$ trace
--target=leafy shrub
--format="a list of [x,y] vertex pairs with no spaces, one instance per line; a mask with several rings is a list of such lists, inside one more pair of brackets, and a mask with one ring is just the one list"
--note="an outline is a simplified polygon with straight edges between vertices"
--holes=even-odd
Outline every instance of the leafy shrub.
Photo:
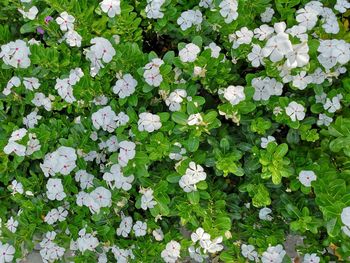
[[297,249],[304,262],[348,261],[350,253],[350,79],[347,73],[350,58],[349,3],[345,0],[304,1],[236,0],[171,1],[167,0],[130,1],[108,0],[2,0],[0,4],[1,83],[0,108],[0,207],[1,229],[0,262],[10,262],[22,258],[36,247],[45,262],[176,262],[191,261],[232,262],[260,261],[265,262],[292,262],[283,245],[289,234],[302,235],[304,244]]

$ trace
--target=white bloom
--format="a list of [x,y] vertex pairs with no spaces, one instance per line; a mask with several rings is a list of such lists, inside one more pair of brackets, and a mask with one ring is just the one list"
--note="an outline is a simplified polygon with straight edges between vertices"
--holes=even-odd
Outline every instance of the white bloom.
[[209,253],[216,253],[224,249],[223,245],[221,245],[223,238],[220,236],[211,241],[212,240],[204,240],[203,242],[203,246],[204,252],[205,254],[208,250]]
[[294,37],[297,37],[300,41],[304,43],[305,42],[308,40],[307,28],[301,25],[295,25],[289,29],[286,30],[287,33]]
[[79,251],[83,252],[87,250],[92,251],[96,250],[95,249],[99,244],[99,240],[91,234],[90,233],[86,233],[86,229],[84,228],[79,231],[79,236],[80,236],[77,240],[77,246],[79,250]]
[[38,13],[39,12],[37,7],[36,6],[32,6],[28,11],[24,11],[23,9],[18,9],[18,10],[23,16],[23,18],[28,18],[29,20],[33,20],[37,17],[36,16]]
[[36,137],[35,135],[29,134],[30,135],[29,137],[29,141],[27,143],[26,155],[30,155],[37,151],[39,151],[41,148],[40,142]]
[[195,25],[197,26],[197,30],[199,30],[202,22],[203,21],[202,14],[199,10],[189,10],[181,13],[181,15],[177,20],[177,24],[180,25],[181,29],[184,31]]
[[161,83],[163,80],[163,78],[160,72],[160,66],[164,64],[164,63],[161,59],[155,58],[151,60],[152,61],[145,65],[144,68],[145,70],[143,76],[147,84],[151,85],[149,86],[159,87]]
[[45,222],[49,224],[50,225],[54,224],[58,219],[58,210],[54,208],[55,209],[50,210],[46,216],[45,215],[44,222]]
[[132,186],[131,182],[132,183],[134,179],[133,175],[128,176],[124,176],[121,170],[121,166],[119,164],[115,164],[111,167],[110,172],[108,172],[104,173],[103,178],[111,188],[112,189],[116,188],[118,189],[122,189],[125,191],[131,190]]
[[273,217],[269,214],[273,211],[269,208],[266,207],[259,210],[259,219],[268,221],[272,221]]
[[210,240],[210,236],[209,234],[205,232],[203,228],[197,228],[196,232],[195,232],[191,234],[191,238],[192,242],[196,243],[198,240],[200,244],[203,248],[205,240]]
[[100,4],[101,8],[104,13],[107,13],[110,18],[116,17],[114,16],[117,15],[121,14],[120,0],[103,0]]
[[10,155],[12,152],[19,156],[25,156],[26,147],[14,141],[9,141],[7,145],[4,148],[4,153]]
[[20,193],[18,194],[23,194],[23,192],[24,192],[22,183],[17,181],[18,180],[14,180],[11,182],[11,186],[10,186],[13,192],[13,194]]
[[333,113],[340,109],[341,108],[340,99],[343,97],[341,96],[336,96],[331,99],[327,98],[325,104],[323,105],[324,109],[331,113]]
[[177,89],[175,90],[169,94],[165,101],[166,105],[168,106],[170,111],[177,111],[181,109],[181,104],[186,96],[187,98],[187,94],[186,90],[182,89]]
[[238,104],[245,99],[244,87],[242,86],[235,86],[229,85],[224,91],[224,98],[228,100],[232,105],[236,105]]
[[23,83],[26,89],[32,91],[35,89],[38,89],[40,86],[39,80],[38,79],[34,77],[29,77],[31,78],[24,77],[23,79]]
[[43,106],[47,111],[51,111],[52,108],[52,104],[50,98],[46,97],[43,93],[35,93],[33,100],[31,101],[34,105],[38,107]]
[[76,182],[80,182],[80,186],[84,191],[84,189],[88,189],[92,187],[93,187],[93,182],[94,176],[91,174],[87,173],[87,171],[85,170],[80,170],[76,172],[75,176],[75,180]]
[[233,49],[237,49],[240,45],[245,44],[250,44],[252,40],[254,33],[246,27],[242,27],[240,30],[235,32],[235,36],[236,38],[234,42],[233,43]]
[[301,71],[301,72],[294,76],[293,77],[293,86],[297,87],[298,89],[303,90],[306,88],[308,84],[312,83],[313,79],[312,76],[308,76],[306,75],[306,71]]
[[118,158],[118,159],[120,166],[124,167],[127,165],[128,161],[133,159],[134,158],[136,153],[135,148],[136,148],[136,144],[130,141],[123,141],[119,143],[120,151]]
[[188,43],[190,44],[186,44],[186,46],[182,49],[179,52],[179,56],[181,61],[185,63],[186,62],[194,62],[197,58],[197,56],[200,52],[200,48],[196,45],[192,43]]
[[112,203],[111,198],[111,192],[107,189],[101,186],[93,190],[90,194],[91,198],[101,207],[110,207]]
[[337,0],[336,5],[335,4],[334,9],[340,12],[341,13],[345,13],[350,7],[350,2],[349,4],[348,0]]
[[343,208],[341,215],[341,220],[343,224],[349,227],[350,227],[350,206]]
[[15,248],[13,246],[6,243],[2,244],[1,242],[0,244],[0,262],[13,262],[14,252],[15,254]]
[[141,131],[145,131],[149,132],[149,133],[159,129],[162,127],[162,124],[158,115],[146,112],[142,112],[144,113],[139,114],[138,126],[138,130]]
[[188,119],[187,121],[188,125],[192,126],[194,125],[198,125],[202,124],[203,120],[203,119],[200,113],[196,113],[198,114],[191,114]]
[[313,82],[311,83],[317,84],[321,84],[325,81],[326,77],[326,73],[320,68],[317,68],[311,75],[313,79]]
[[305,115],[305,109],[303,105],[296,103],[298,102],[293,101],[289,103],[289,104],[285,109],[286,113],[291,119],[293,121],[299,120],[299,121],[304,119]]
[[147,5],[145,9],[146,14],[148,18],[152,19],[156,19],[163,18],[164,14],[165,13],[161,12],[161,8],[165,1],[166,0],[148,0],[147,3]]
[[146,234],[147,227],[147,223],[145,222],[140,221],[136,221],[136,222],[133,227],[134,232],[136,237],[145,236]]
[[299,25],[306,27],[309,31],[310,30],[316,25],[318,18],[318,14],[316,10],[308,6],[304,6],[306,7],[298,10],[297,9],[296,15],[296,19],[298,23],[299,21]]
[[154,208],[154,207],[157,203],[158,202],[154,201],[153,190],[149,188],[145,189],[141,190],[143,191],[139,191],[142,193],[141,200],[141,207],[143,210],[147,210],[149,208]]
[[319,119],[317,120],[317,124],[318,126],[322,126],[323,125],[328,126],[333,122],[333,118],[330,117],[325,114],[319,114]]
[[180,178],[179,185],[185,192],[189,192],[196,191],[196,184],[206,179],[206,174],[202,166],[199,165],[193,162],[189,162],[189,166],[186,170],[185,174]]
[[312,171],[307,170],[303,170],[301,171],[300,172],[298,178],[301,184],[307,187],[310,187],[312,182],[315,181],[316,181],[317,177],[315,173]]
[[293,51],[289,52],[286,56],[287,59],[285,63],[286,67],[292,68],[301,67],[302,67],[308,64],[309,62],[309,54],[308,56],[309,48],[307,42],[303,42],[303,43],[295,45],[293,45]]
[[206,45],[205,49],[210,49],[211,51],[211,57],[214,58],[218,58],[220,54],[221,48],[213,42],[212,42],[207,46]]
[[250,245],[242,244],[241,248],[241,252],[243,256],[251,261],[256,261],[258,258],[258,254],[256,250],[255,252],[255,247],[252,245]]
[[19,129],[18,129],[12,132],[12,133],[9,139],[10,143],[12,141],[18,141],[25,137],[26,133],[27,135],[27,130],[25,128],[21,128]]
[[17,229],[18,225],[18,221],[17,220],[13,220],[15,219],[11,216],[9,220],[6,222],[6,226],[10,232],[15,233]]
[[159,228],[152,231],[152,233],[153,235],[157,242],[158,241],[162,241],[164,239],[164,235],[162,230],[160,229],[162,228]]
[[93,101],[94,104],[97,105],[105,106],[108,102],[108,98],[105,96],[104,95],[100,95],[100,96],[95,97]]
[[262,51],[261,47],[259,45],[253,44],[251,53],[248,54],[247,58],[251,63],[253,67],[258,67],[265,64],[263,60],[264,57]]
[[100,129],[101,128],[105,131],[112,132],[117,128],[117,124],[116,121],[117,117],[115,113],[110,106],[107,106],[103,108],[92,114],[92,119],[93,125],[96,129]]
[[73,30],[74,28],[74,26],[75,18],[67,13],[66,11],[65,11],[61,13],[59,17],[56,18],[56,21],[58,25],[59,25],[61,30],[64,31]]
[[261,147],[263,148],[267,148],[267,145],[271,142],[275,142],[275,140],[276,142],[275,137],[271,136],[267,136],[269,137],[264,138],[266,137],[262,137],[261,140]]
[[132,225],[132,217],[128,216],[129,217],[122,217],[122,220],[119,226],[119,227],[116,232],[118,236],[123,236],[125,239],[131,231]]
[[11,93],[11,89],[14,87],[19,87],[21,83],[20,79],[18,77],[14,76],[8,81],[8,82],[5,89],[4,89],[2,93],[6,96],[7,96]]
[[66,193],[65,195],[64,191],[61,179],[54,179],[50,178],[47,183],[46,186],[47,191],[46,194],[49,200],[56,200],[60,201],[64,199],[66,197]]
[[271,21],[273,16],[275,12],[274,11],[271,7],[267,7],[264,12],[260,15],[261,19],[262,22],[267,23]]
[[161,256],[163,260],[167,263],[175,263],[180,256],[180,251],[181,247],[179,243],[173,240],[171,240],[166,246],[164,250],[161,252]]
[[7,44],[2,45],[1,47],[0,58],[2,58],[5,64],[17,68],[27,68],[29,67],[31,62],[29,56],[31,53],[29,48],[23,40],[15,40],[17,41],[12,41]]
[[235,0],[223,0],[219,5],[221,17],[222,15],[225,19],[225,23],[230,24],[232,21],[237,19],[238,17],[238,11],[237,13],[238,7],[238,2]]
[[261,257],[262,263],[282,263],[283,259],[286,254],[285,250],[283,249],[282,245],[278,245],[276,246],[270,246],[262,255],[262,259]]
[[255,91],[254,95],[253,96],[253,100],[257,101],[264,100],[268,100],[273,93],[274,93],[272,89],[271,88],[270,82],[270,78],[267,78],[263,79],[260,77],[256,78],[255,77],[252,81],[252,86],[254,87]]
[[255,28],[254,31],[254,37],[262,41],[269,38],[274,32],[274,28],[271,27],[265,24],[264,24],[259,27],[260,28]]
[[80,47],[81,45],[82,38],[80,34],[77,31],[73,30],[68,30],[63,37],[63,39],[65,39],[67,44],[72,47]]
[[113,93],[117,94],[120,98],[125,98],[133,94],[138,83],[130,74],[127,74],[125,75],[115,83],[115,86],[113,86]]
[[311,253],[313,254],[305,254],[304,256],[303,263],[319,263],[320,261],[320,257],[318,257],[316,253]]
[[116,136],[115,135],[111,136],[105,143],[105,147],[106,146],[108,151],[111,152],[116,152],[119,148],[119,144]]

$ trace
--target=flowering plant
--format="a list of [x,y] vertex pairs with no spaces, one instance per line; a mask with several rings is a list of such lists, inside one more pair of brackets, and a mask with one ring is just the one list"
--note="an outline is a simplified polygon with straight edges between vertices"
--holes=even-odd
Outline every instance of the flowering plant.
[[[350,260],[350,78],[347,73],[350,59],[349,2],[345,0],[302,1],[230,0],[173,1],[167,0],[128,1],[118,0],[5,0],[0,2],[0,191],[0,262],[18,262],[34,250],[38,250],[43,262],[184,262],[188,260],[195,262],[325,262]],[[290,236],[298,236],[302,241],[292,252],[287,241]]]

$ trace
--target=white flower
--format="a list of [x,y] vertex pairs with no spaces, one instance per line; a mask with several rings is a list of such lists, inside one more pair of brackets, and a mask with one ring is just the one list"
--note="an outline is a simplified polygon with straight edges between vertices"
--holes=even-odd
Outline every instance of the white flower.
[[95,97],[93,101],[93,102],[95,105],[99,105],[103,106],[107,104],[108,102],[108,98],[106,96],[102,95]]
[[92,251],[96,250],[95,249],[99,244],[99,240],[91,234],[90,233],[86,233],[86,229],[84,228],[79,231],[79,236],[80,236],[77,240],[77,246],[79,250],[79,251],[83,252],[87,250]]
[[333,118],[329,117],[325,114],[319,114],[319,119],[317,120],[317,124],[318,126],[322,126],[323,125],[328,126],[333,122]]
[[73,30],[74,28],[74,26],[75,18],[67,13],[66,11],[65,11],[61,13],[59,17],[56,18],[56,21],[58,25],[59,25],[61,30],[64,31]]
[[252,40],[254,33],[246,27],[242,27],[240,30],[235,32],[236,39],[233,44],[233,49],[237,49],[240,45],[245,44],[250,44]]
[[7,145],[4,148],[4,153],[10,155],[12,152],[19,156],[25,156],[26,147],[14,141],[9,141]]
[[27,135],[27,130],[25,128],[21,128],[19,129],[18,129],[12,132],[11,137],[9,139],[10,143],[12,141],[18,141],[25,137],[26,133]]
[[123,141],[119,143],[120,151],[118,158],[118,159],[120,166],[124,167],[127,165],[128,161],[133,159],[134,158],[136,153],[135,148],[136,148],[136,144],[130,141]]
[[128,216],[129,217],[122,217],[122,220],[119,226],[119,227],[116,232],[118,236],[123,236],[125,239],[131,231],[132,225],[132,217]]
[[167,263],[175,263],[180,256],[180,251],[181,247],[179,243],[173,240],[171,240],[166,246],[164,250],[161,252],[161,256],[163,260]]
[[307,28],[301,25],[294,25],[294,26],[286,30],[287,33],[294,37],[300,38],[299,39],[300,41],[304,43],[305,42],[308,40]]
[[332,9],[325,7],[324,6],[322,15],[324,23],[322,25],[326,33],[335,34],[339,33],[340,29],[339,27],[338,20]]
[[312,83],[313,79],[312,76],[306,76],[306,71],[301,71],[301,72],[294,76],[293,77],[293,86],[297,87],[298,89],[303,90],[307,87],[308,84]]
[[237,19],[238,17],[238,11],[237,13],[238,7],[238,2],[235,0],[223,0],[219,5],[221,17],[222,15],[225,19],[225,23],[230,24],[232,21]]
[[268,100],[273,93],[270,83],[270,78],[267,78],[263,79],[260,77],[256,78],[255,77],[252,81],[252,86],[254,87],[255,91],[254,95],[253,96],[253,100],[257,101],[264,100]]
[[113,86],[113,93],[117,94],[120,98],[125,98],[129,96],[134,93],[138,82],[129,74],[127,74],[125,75],[115,83],[115,86]]
[[46,97],[43,93],[35,93],[33,100],[31,101],[34,105],[38,107],[43,106],[47,111],[51,111],[52,108],[52,104],[50,98]]
[[6,243],[4,244],[0,243],[0,262],[12,262],[14,257],[15,249],[13,246]]
[[58,219],[58,210],[54,208],[55,209],[50,210],[46,216],[45,215],[44,222],[45,222],[49,224],[50,225],[54,224]]
[[175,90],[169,94],[165,101],[166,105],[168,106],[170,111],[177,111],[181,109],[181,104],[186,96],[187,98],[187,94],[186,90],[182,89],[177,89]]
[[343,208],[341,215],[341,219],[342,223],[348,227],[350,227],[350,206],[348,207]]
[[210,253],[216,253],[224,249],[223,245],[221,245],[223,238],[220,236],[211,241],[212,240],[205,240],[204,239],[202,248],[204,249],[204,253],[206,253],[208,251]]
[[179,52],[179,56],[181,61],[185,63],[186,62],[194,62],[197,58],[197,56],[200,52],[200,48],[196,45],[192,43],[188,43],[190,44],[186,44],[186,46],[182,49]]
[[159,228],[152,231],[152,233],[153,235],[157,242],[158,241],[162,241],[164,239],[164,235],[162,230],[160,229],[162,228]]
[[32,91],[35,89],[38,89],[40,86],[39,80],[37,78],[33,77],[29,78],[25,77],[23,79],[23,83],[26,89]]
[[198,240],[200,244],[203,248],[205,240],[210,240],[210,236],[209,234],[205,232],[203,228],[197,228],[196,232],[195,232],[191,234],[191,238],[192,242],[196,243]]
[[311,253],[313,254],[305,254],[304,256],[303,263],[319,263],[320,261],[320,257],[318,257],[316,253]]
[[283,259],[286,254],[285,250],[283,249],[282,245],[279,245],[275,246],[271,246],[266,250],[268,251],[263,252],[261,260],[262,260],[262,263],[282,263]]
[[251,63],[253,67],[258,67],[265,64],[263,60],[264,57],[262,51],[261,47],[259,45],[253,44],[251,53],[248,54],[247,58]]
[[264,24],[259,27],[260,28],[255,28],[254,31],[254,37],[262,41],[269,38],[274,32],[274,28],[271,27],[265,24]]
[[18,221],[17,220],[13,220],[15,219],[11,216],[9,220],[6,222],[6,226],[10,232],[15,233],[17,229],[18,225]]
[[184,31],[195,25],[197,26],[197,30],[200,29],[200,25],[202,22],[203,21],[202,14],[199,10],[189,10],[181,13],[181,15],[177,20],[177,24],[180,25],[181,29]]
[[12,41],[7,44],[1,46],[0,58],[2,58],[5,64],[17,68],[27,68],[29,67],[31,62],[29,56],[31,53],[29,48],[23,40],[15,40],[17,41]]
[[88,189],[92,187],[93,187],[93,182],[94,176],[91,174],[87,173],[87,171],[85,170],[80,170],[76,172],[75,176],[75,180],[76,182],[80,182],[80,186],[84,191],[84,189]]
[[228,100],[232,105],[236,105],[238,104],[245,99],[244,87],[242,86],[235,86],[229,85],[224,91],[224,98]]
[[166,0],[148,0],[147,3],[145,10],[146,14],[148,18],[153,19],[163,18],[164,14],[165,13],[161,12],[161,8],[165,1]]
[[107,182],[111,189],[117,188],[118,189],[122,189],[126,191],[129,191],[132,187],[132,183],[134,179],[133,175],[128,176],[124,176],[121,170],[121,166],[119,164],[115,164],[111,167],[110,172],[108,172],[103,175],[103,179]]
[[29,141],[27,143],[26,155],[30,155],[37,151],[39,151],[41,148],[40,141],[37,139],[35,134],[29,134]]
[[252,245],[250,245],[242,244],[241,248],[241,252],[243,256],[251,261],[256,261],[258,258],[258,254],[256,250],[255,252],[255,247]]
[[147,210],[149,208],[154,208],[154,207],[157,203],[158,202],[154,201],[153,190],[149,188],[145,189],[143,189],[143,190],[139,192],[142,193],[141,200],[141,207],[143,210]]
[[164,63],[161,59],[155,58],[151,60],[152,61],[145,65],[144,68],[145,70],[143,76],[147,84],[151,85],[149,86],[159,87],[161,83],[163,80],[163,78],[160,72],[160,66],[164,64]]
[[301,184],[307,187],[310,187],[312,182],[315,181],[316,181],[317,177],[315,173],[312,171],[307,170],[303,170],[301,171],[300,172],[298,178]]
[[204,8],[208,8],[212,9],[214,7],[213,0],[201,0],[199,4],[199,6]]
[[336,96],[331,99],[327,98],[325,104],[323,105],[324,109],[331,113],[333,113],[340,109],[341,108],[340,99],[343,97],[341,96]]
[[261,140],[261,147],[263,148],[267,148],[267,145],[271,142],[275,142],[275,140],[276,142],[275,137],[271,136],[267,136],[269,137],[264,138],[266,137],[262,137]]
[[203,120],[203,119],[200,113],[195,113],[197,114],[192,114],[188,117],[187,124],[191,126],[198,125],[202,124]]
[[28,18],[30,20],[34,20],[39,11],[38,10],[36,6],[32,6],[28,11],[24,11],[23,9],[18,9],[18,10],[23,16],[23,18]]
[[142,112],[144,113],[139,114],[138,126],[138,130],[141,131],[145,131],[149,132],[149,133],[159,129],[162,127],[162,124],[158,115],[146,112]]
[[326,39],[328,40],[324,40],[320,41],[320,45],[317,50],[321,54],[317,57],[319,61],[325,69],[329,69],[333,67],[338,63],[342,65],[348,63],[350,60],[350,44],[345,42],[344,40],[330,39]]
[[46,194],[49,200],[57,200],[59,201],[63,200],[66,196],[66,194],[64,192],[64,191],[61,179],[54,179],[50,178],[47,183],[46,186],[46,190],[47,188]]
[[117,117],[115,113],[110,106],[107,106],[103,108],[92,114],[92,119],[93,125],[96,129],[100,129],[101,128],[105,131],[112,132],[117,128],[117,124],[116,121]]
[[272,221],[273,217],[269,214],[273,211],[269,208],[266,207],[259,210],[259,219],[268,221]]
[[[293,51],[289,52],[286,56],[287,59],[285,63],[286,67],[291,68],[302,67],[308,64],[309,62],[309,54],[308,56],[309,48],[307,42],[303,42],[303,43],[295,45],[293,45]],[[312,77],[308,76],[308,77],[312,79]]]
[[145,222],[140,221],[136,221],[136,222],[133,227],[134,232],[136,237],[145,236],[146,234],[147,227],[147,223]]
[[296,103],[298,102],[293,101],[289,103],[289,104],[285,109],[286,113],[291,119],[293,121],[299,120],[299,121],[304,119],[305,117],[305,109],[303,105]]
[[341,13],[345,13],[350,7],[350,2],[349,4],[348,0],[337,0],[336,5],[335,4],[334,9],[340,12]]
[[114,16],[117,15],[121,14],[120,0],[103,0],[100,4],[101,8],[104,13],[107,13],[110,18],[116,17]]
[[6,96],[7,96],[11,93],[11,89],[14,87],[19,87],[21,83],[20,79],[18,77],[14,76],[8,81],[8,82],[5,89],[4,89],[2,93]]
[[73,30],[68,30],[63,37],[63,39],[65,39],[67,44],[72,47],[80,47],[81,45],[82,38],[80,34],[77,31]]
[[298,24],[301,25],[305,27],[309,30],[310,30],[316,25],[318,18],[318,14],[316,10],[308,6],[304,6],[306,7],[298,10],[297,9],[296,16],[296,21],[300,23]]
[[206,174],[204,171],[203,167],[193,162],[189,162],[189,166],[186,170],[185,175],[182,176],[179,181],[179,185],[185,192],[189,192],[196,191],[196,184],[206,179]]
[[18,180],[14,180],[11,182],[11,186],[10,186],[13,192],[13,194],[20,193],[18,194],[23,194],[23,192],[24,192],[22,183],[17,181]]
[[111,198],[111,192],[107,189],[101,186],[93,190],[90,194],[91,198],[101,207],[110,207],[112,203]]
[[207,46],[206,45],[205,49],[210,49],[211,51],[211,57],[214,58],[218,58],[220,54],[221,48],[213,42],[212,42]]
[[274,11],[271,7],[266,7],[265,11],[264,12],[260,14],[261,20],[262,22],[267,23],[271,21],[273,16],[275,12]]

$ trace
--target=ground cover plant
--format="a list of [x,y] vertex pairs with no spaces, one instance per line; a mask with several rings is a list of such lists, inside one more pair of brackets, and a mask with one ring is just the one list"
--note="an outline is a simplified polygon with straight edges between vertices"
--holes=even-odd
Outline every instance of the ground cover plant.
[[[16,262],[37,248],[44,262],[305,262],[309,263],[350,261],[350,78],[348,74],[350,55],[349,11],[350,5],[347,0],[254,0],[145,0],[139,1],[109,0],[1,0],[0,10],[0,262]],[[289,234],[303,237],[303,244],[297,247],[297,256],[287,255],[284,243]]]

